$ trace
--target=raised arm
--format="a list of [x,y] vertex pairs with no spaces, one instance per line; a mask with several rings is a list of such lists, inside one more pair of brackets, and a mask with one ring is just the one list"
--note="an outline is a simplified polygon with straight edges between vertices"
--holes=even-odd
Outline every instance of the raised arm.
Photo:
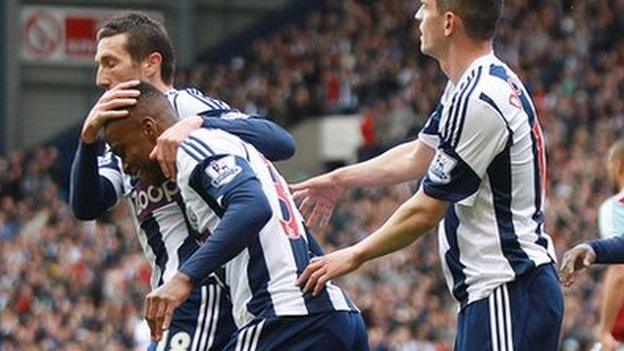
[[[103,149],[103,145],[98,139],[101,128],[108,120],[127,117],[128,111],[124,107],[134,105],[139,94],[139,90],[131,89],[140,82],[133,80],[121,83],[104,93],[92,109],[83,124],[78,147],[71,168],[70,191],[70,205],[76,217],[82,220],[91,220],[98,217],[115,204],[123,185],[123,178],[120,174],[121,168],[111,153],[108,159],[103,161],[102,165],[98,166],[98,152]],[[99,168],[104,169],[101,173]]]
[[[81,220],[92,220],[97,218],[102,215],[105,211],[114,206],[117,201],[118,196],[118,192],[112,180],[99,174],[98,161],[98,152],[102,145],[101,143],[86,144],[81,141],[79,145],[73,161],[71,169],[70,190],[70,205],[75,216]],[[109,173],[115,173],[115,160],[110,159],[109,166],[104,165],[104,167],[110,167]]]

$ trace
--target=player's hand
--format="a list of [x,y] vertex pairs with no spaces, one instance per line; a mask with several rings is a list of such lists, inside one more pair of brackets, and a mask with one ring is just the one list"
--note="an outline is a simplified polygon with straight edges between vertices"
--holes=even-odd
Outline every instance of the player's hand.
[[158,162],[165,177],[171,179],[175,179],[176,175],[176,169],[175,164],[178,147],[192,132],[200,128],[203,123],[203,119],[199,116],[194,116],[190,117],[184,118],[165,131],[158,137],[156,145],[150,154],[150,159]]
[[318,296],[322,291],[328,281],[336,277],[344,275],[357,269],[362,265],[363,261],[360,254],[357,251],[356,247],[353,246],[330,253],[323,256],[314,258],[299,277],[296,284],[302,288],[303,294],[311,290],[313,296]]
[[564,254],[563,260],[560,269],[560,274],[562,283],[566,287],[573,285],[576,280],[576,276],[578,272],[592,265],[596,259],[596,254],[590,245],[584,243],[578,245]]
[[146,298],[145,313],[145,317],[149,326],[152,339],[159,342],[162,338],[163,334],[169,327],[171,323],[175,309],[187,299],[193,288],[193,284],[190,278],[179,271],[173,276],[171,280],[148,294]]
[[310,179],[300,183],[289,185],[295,200],[299,205],[299,209],[306,220],[306,224],[311,227],[317,229],[322,229],[328,224],[333,212],[336,202],[344,195],[346,188],[336,184],[331,172]]
[[138,90],[130,88],[137,86],[140,82],[139,80],[131,80],[117,85],[103,94],[90,112],[83,125],[81,136],[83,142],[89,144],[94,143],[97,139],[100,130],[108,120],[126,117],[130,112],[123,108],[132,106],[136,104],[137,98],[140,94]]

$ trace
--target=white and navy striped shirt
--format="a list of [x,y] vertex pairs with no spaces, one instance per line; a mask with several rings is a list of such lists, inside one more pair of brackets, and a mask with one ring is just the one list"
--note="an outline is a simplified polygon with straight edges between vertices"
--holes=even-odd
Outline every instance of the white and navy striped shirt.
[[[251,239],[235,257],[225,264],[225,285],[229,288],[232,299],[234,320],[239,328],[256,318],[266,318],[274,316],[298,316],[327,311],[357,311],[344,292],[335,285],[329,284],[323,293],[313,298],[309,293],[304,295],[296,283],[298,274],[304,270],[313,255],[308,236],[303,225],[303,220],[294,203],[286,183],[273,166],[252,146],[233,135],[219,129],[201,129],[194,132],[182,145],[177,157],[178,183],[183,198],[197,231],[211,233],[222,230],[219,226],[228,211],[227,195],[239,186],[258,181],[258,195],[266,197],[270,211],[270,220]],[[228,233],[228,235],[241,236],[248,233]],[[210,238],[204,245],[211,244]]]
[[489,296],[494,289],[541,265],[556,261],[552,240],[544,231],[545,167],[544,141],[531,98],[519,79],[502,61],[491,54],[476,60],[467,70],[455,86],[449,83],[440,104],[421,133],[420,139],[438,149],[421,187],[427,195],[450,203],[446,216],[439,226],[439,247],[444,274],[449,288],[462,307],[470,303]]

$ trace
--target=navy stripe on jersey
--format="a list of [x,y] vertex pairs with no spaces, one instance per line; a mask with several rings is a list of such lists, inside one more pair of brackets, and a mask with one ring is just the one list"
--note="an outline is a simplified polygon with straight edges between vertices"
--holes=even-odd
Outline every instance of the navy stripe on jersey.
[[182,198],[177,198],[176,202],[184,219],[186,227],[188,234],[183,243],[178,250],[179,263],[180,267],[190,256],[193,252],[199,248],[199,245],[197,241],[199,237],[199,233],[195,230],[193,228],[189,220],[185,209],[185,205]]
[[498,155],[494,159],[488,168],[487,173],[490,180],[494,208],[499,235],[503,254],[518,277],[534,267],[534,263],[522,249],[517,237],[513,221],[513,215],[511,207],[512,201],[512,184],[511,155],[510,153],[511,143],[508,142],[506,148]]
[[275,316],[275,312],[270,294],[267,288],[270,280],[269,270],[262,249],[262,245],[260,241],[260,236],[256,236],[248,247],[248,251],[250,256],[247,268],[248,283],[250,290],[254,293],[251,299],[247,304],[247,310],[255,316],[261,315],[265,318]]
[[465,95],[471,86],[471,84],[476,83],[474,79],[475,75],[475,70],[469,76],[460,89],[459,93],[454,96],[449,112],[449,116],[446,122],[444,140],[446,141],[450,141],[455,133],[457,126],[459,112],[463,103],[465,103]]
[[468,295],[467,291],[466,276],[463,271],[466,267],[461,261],[457,235],[457,230],[459,226],[459,220],[455,212],[454,206],[449,206],[446,213],[444,222],[446,238],[449,245],[449,249],[445,254],[445,260],[451,273],[453,280],[453,286],[452,293],[456,300],[460,302],[461,308],[465,306],[467,302]]
[[195,155],[199,155],[200,159],[204,159],[209,157],[214,154],[211,149],[207,149],[204,147],[194,142],[190,139],[186,139],[181,145],[185,145],[191,149],[195,152]]
[[164,242],[162,240],[162,235],[159,224],[153,214],[149,214],[149,215],[146,219],[141,222],[141,227],[146,234],[147,238],[148,245],[150,246],[156,257],[156,263],[159,268],[161,272],[158,284],[159,286],[163,284],[163,276],[166,268],[166,264],[168,260],[168,256]]
[[[535,124],[537,120],[533,107],[530,102],[525,91],[521,89],[521,93],[519,97],[524,111],[528,117],[528,121],[531,131],[532,148],[534,169],[535,207],[536,211],[531,218],[536,222],[537,227],[535,232],[538,237],[536,243],[545,248],[547,248],[548,244],[542,233],[544,222],[544,214],[542,210],[542,192],[540,168],[540,157],[536,137],[534,131]],[[497,65],[490,65],[490,75],[497,77],[509,83],[510,78],[504,66]]]
[[446,139],[450,132],[450,127],[451,125],[450,120],[454,114],[454,110],[456,107],[456,103],[458,99],[460,94],[462,93],[466,86],[470,81],[470,77],[466,82],[463,83],[463,86],[460,87],[460,92],[454,95],[450,103],[447,121],[445,123],[443,132],[441,132],[441,140],[446,140]]
[[465,97],[464,102],[463,108],[461,112],[461,116],[459,120],[459,126],[455,129],[454,136],[451,142],[452,147],[456,147],[458,144],[462,133],[465,120],[466,119],[467,109],[471,96],[475,89],[481,77],[482,67],[478,67],[476,74],[476,77],[472,86]]
[[204,142],[198,138],[194,136],[189,136],[187,140],[189,141],[189,144],[192,140],[195,144],[196,143],[202,148],[205,150],[207,150],[211,155],[215,155],[216,154],[213,149]]
[[194,150],[183,142],[180,146],[185,153],[186,153],[195,160],[199,162],[201,162],[203,158]]

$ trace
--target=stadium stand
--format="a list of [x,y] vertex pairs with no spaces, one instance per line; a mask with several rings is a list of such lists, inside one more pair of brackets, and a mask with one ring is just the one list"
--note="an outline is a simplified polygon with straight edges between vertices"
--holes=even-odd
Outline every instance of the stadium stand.
[[[122,207],[93,225],[83,225],[73,218],[64,200],[67,181],[66,168],[59,166],[57,149],[41,147],[28,152],[16,150],[0,158],[0,350],[79,350],[90,349],[125,350],[143,345],[147,333],[140,322],[143,298],[148,288],[149,269]],[[250,54],[232,59],[225,64],[200,63],[176,77],[178,86],[194,85],[247,111],[266,113],[289,125],[309,116],[338,112],[363,112],[364,146],[379,151],[387,145],[414,135],[439,97],[443,82],[435,63],[419,54],[414,38],[414,1],[344,1],[328,1],[323,10],[311,12],[304,24],[287,26],[271,36],[254,40]],[[577,242],[595,237],[598,204],[613,192],[604,170],[604,155],[624,126],[624,0],[586,1],[509,0],[496,42],[498,54],[513,66],[532,92],[546,136],[549,156],[547,232],[551,233],[559,254]],[[434,234],[416,245],[376,262],[345,278],[342,283],[364,312],[368,325],[372,350],[425,351],[451,350],[454,336],[456,307],[445,287],[439,265]],[[329,251],[357,241],[377,227],[413,191],[413,184],[384,189],[354,191],[338,206],[329,229],[319,234]],[[569,351],[590,349],[601,293],[597,279],[587,279],[567,293],[562,349]]]

